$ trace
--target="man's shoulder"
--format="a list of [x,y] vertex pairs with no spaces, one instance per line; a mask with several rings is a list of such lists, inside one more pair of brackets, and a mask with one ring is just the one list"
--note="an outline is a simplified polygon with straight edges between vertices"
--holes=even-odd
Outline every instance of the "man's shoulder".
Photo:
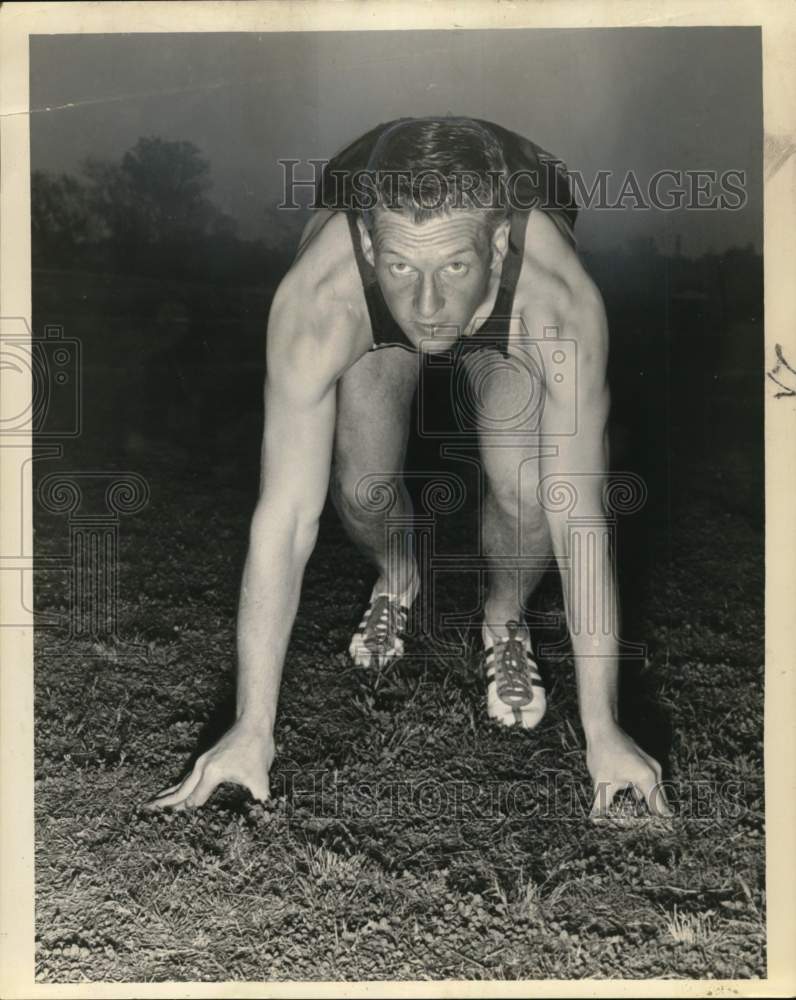
[[336,309],[349,309],[356,300],[356,292],[359,279],[346,213],[317,210],[304,228],[294,260],[279,286],[277,297],[281,303],[305,317],[313,314],[327,320]]
[[342,213],[315,214],[305,228],[295,260],[278,287],[271,306],[269,322],[269,356],[281,357],[288,369],[323,369],[332,377],[338,375],[361,355],[368,345],[364,320],[367,314],[347,222]]
[[533,211],[528,219],[522,266],[515,295],[515,304],[527,328],[537,330],[531,337],[538,336],[544,326],[554,326],[566,332],[564,336],[573,337],[595,348],[607,346],[604,304],[598,287],[584,266],[576,251],[550,218],[543,211]]

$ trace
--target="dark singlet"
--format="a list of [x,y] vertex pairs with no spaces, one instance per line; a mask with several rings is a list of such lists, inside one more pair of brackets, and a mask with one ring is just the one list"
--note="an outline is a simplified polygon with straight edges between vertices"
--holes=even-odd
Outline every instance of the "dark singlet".
[[[529,212],[514,212],[511,219],[508,252],[503,263],[500,282],[492,312],[472,335],[461,338],[453,349],[460,355],[469,351],[489,348],[499,350],[504,356],[508,356],[508,343],[514,296],[522,264],[525,233]],[[355,213],[350,211],[346,213],[352,243],[370,319],[373,344],[370,350],[393,346],[398,346],[413,352],[417,350],[394,319],[385,300],[374,269],[364,257]]]

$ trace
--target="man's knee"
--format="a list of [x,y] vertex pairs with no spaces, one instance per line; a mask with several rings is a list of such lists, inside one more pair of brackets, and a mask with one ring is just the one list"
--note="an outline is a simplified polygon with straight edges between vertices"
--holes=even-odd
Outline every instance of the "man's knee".
[[504,464],[499,462],[486,462],[486,479],[488,495],[493,503],[503,513],[532,520],[542,518],[544,513],[539,503],[538,492],[539,476],[537,459],[528,459],[518,463],[508,461]]
[[515,357],[505,358],[495,352],[477,352],[465,362],[467,377],[467,409],[473,413],[480,433],[497,434],[503,437],[532,433],[538,429],[543,399],[543,384],[538,369]]
[[510,522],[514,524],[522,549],[530,546],[536,551],[550,548],[549,528],[545,512],[540,505],[537,490],[539,480],[538,475],[532,468],[505,470],[503,474],[487,475],[487,501],[485,513],[487,532],[489,536],[489,521],[495,519],[499,522]]
[[342,462],[334,462],[330,482],[331,497],[339,513],[357,522],[369,522],[380,521],[394,509],[399,501],[403,487],[401,475],[397,473],[373,472],[364,472]]

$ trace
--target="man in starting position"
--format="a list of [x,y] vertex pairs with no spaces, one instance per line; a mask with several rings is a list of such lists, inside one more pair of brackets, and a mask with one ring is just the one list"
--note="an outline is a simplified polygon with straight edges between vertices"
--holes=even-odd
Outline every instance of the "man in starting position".
[[[319,193],[321,204],[305,229],[295,261],[276,292],[269,319],[260,495],[253,517],[239,605],[236,722],[214,747],[200,757],[186,779],[151,800],[151,808],[201,806],[221,782],[237,782],[261,800],[268,797],[275,719],[283,662],[297,609],[304,570],[315,543],[329,486],[343,525],[379,568],[379,577],[349,651],[356,664],[368,670],[400,657],[406,617],[420,585],[410,544],[389,552],[385,517],[411,517],[411,504],[401,476],[421,353],[452,352],[477,390],[479,439],[487,489],[482,514],[482,541],[490,572],[482,627],[488,716],[499,723],[534,728],[545,712],[545,695],[521,611],[551,556],[572,573],[574,535],[560,504],[543,503],[543,482],[569,483],[591,528],[603,518],[609,400],[606,378],[608,339],[603,302],[576,255],[572,230],[576,211],[561,173],[542,170],[544,150],[493,123],[464,118],[404,119],[377,127],[343,151],[326,168]],[[574,652],[581,719],[587,742],[587,763],[597,795],[595,812],[606,809],[617,790],[630,787],[658,814],[668,814],[659,765],[620,728],[617,717],[617,628],[584,629],[570,598],[566,610]],[[581,583],[590,607],[616,609],[610,552],[600,545]],[[388,481],[396,500],[390,512],[363,504],[361,483],[373,473]],[[577,366],[564,378],[556,368],[566,352],[539,354],[544,331],[556,331]],[[497,353],[503,360],[485,375],[484,361]]]

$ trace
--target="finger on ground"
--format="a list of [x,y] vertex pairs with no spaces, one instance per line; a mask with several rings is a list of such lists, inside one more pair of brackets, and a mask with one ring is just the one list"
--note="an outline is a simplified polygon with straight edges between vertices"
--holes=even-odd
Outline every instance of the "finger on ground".
[[666,817],[672,817],[674,814],[668,802],[664,787],[658,778],[655,778],[643,784],[637,784],[637,788],[644,798],[651,815]]
[[620,791],[630,786],[630,782],[625,781],[623,782],[598,782],[595,788],[595,794],[592,807],[590,813],[590,819],[596,819],[605,818],[616,795]]
[[145,807],[149,809],[156,809],[173,807],[179,805],[191,792],[199,782],[202,772],[195,767],[193,771],[178,785],[166,790],[147,803]]

